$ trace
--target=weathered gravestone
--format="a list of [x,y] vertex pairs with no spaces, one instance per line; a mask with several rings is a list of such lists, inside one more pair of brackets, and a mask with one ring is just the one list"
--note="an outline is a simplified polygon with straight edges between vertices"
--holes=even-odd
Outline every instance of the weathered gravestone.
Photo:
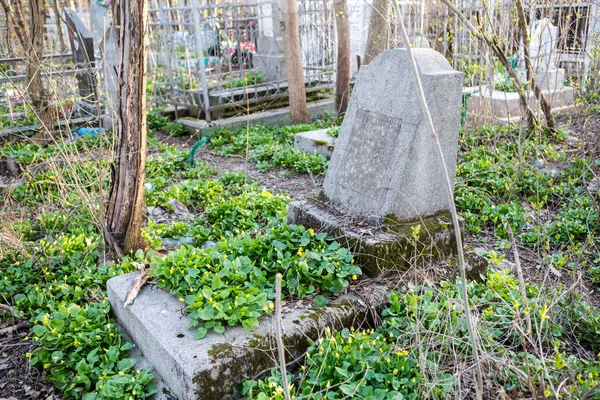
[[77,107],[80,114],[84,117],[88,117],[97,115],[97,85],[95,73],[94,39],[93,36],[74,11],[66,9],[64,12],[66,24],[68,28],[70,42],[73,55],[73,60],[77,71],[76,76],[78,84],[78,93],[80,98],[77,102]]
[[[391,268],[404,268],[418,257],[449,258],[456,248],[445,181],[435,142],[430,135],[417,95],[417,88],[406,49],[394,49],[385,52],[360,70],[332,157],[320,198],[314,201],[292,203],[289,208],[289,222],[328,231],[354,249],[364,270],[372,274]],[[453,181],[457,155],[461,108],[462,73],[455,71],[441,54],[429,49],[413,49],[427,100],[440,139],[446,162]]]

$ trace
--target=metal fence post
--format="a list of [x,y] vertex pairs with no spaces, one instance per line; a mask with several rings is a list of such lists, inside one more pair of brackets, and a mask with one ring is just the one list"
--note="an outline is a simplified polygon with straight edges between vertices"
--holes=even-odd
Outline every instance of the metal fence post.
[[199,0],[193,0],[192,5],[192,11],[196,49],[198,56],[199,67],[202,86],[203,97],[204,101],[205,119],[208,123],[211,121],[210,111],[209,94],[204,59],[204,48],[201,35],[202,31],[200,28],[200,11]]

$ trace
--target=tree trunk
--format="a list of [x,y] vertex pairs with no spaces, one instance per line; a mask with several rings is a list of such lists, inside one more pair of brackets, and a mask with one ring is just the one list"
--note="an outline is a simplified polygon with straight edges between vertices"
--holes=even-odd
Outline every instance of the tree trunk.
[[376,56],[386,50],[388,42],[389,21],[390,9],[390,0],[373,0],[373,2],[369,24],[368,38],[363,63],[365,65],[369,64]]
[[51,105],[51,96],[43,86],[42,77],[44,34],[44,28],[46,8],[45,0],[31,0],[29,5],[30,11],[29,40],[24,47],[27,60],[26,74],[28,85],[28,91],[33,109],[40,123],[39,133],[34,136],[34,140],[40,143],[47,144],[52,141],[56,114]]
[[144,203],[144,171],[145,167],[147,134],[146,127],[146,82],[147,42],[146,38],[147,26],[147,5],[145,0],[119,1],[120,29],[119,47],[120,51],[120,67],[118,75],[118,103],[116,109],[118,125],[117,153],[113,166],[113,177],[106,214],[106,225],[109,242],[125,254],[149,247],[141,237],[142,214]]
[[29,5],[25,7],[30,16],[29,21],[25,20],[22,1],[18,1],[9,3],[5,0],[0,0],[0,4],[14,30],[24,52],[26,64],[27,93],[30,97],[33,110],[40,123],[39,133],[34,136],[34,140],[41,144],[46,144],[52,141],[56,114],[51,105],[51,96],[43,86],[42,75],[44,35],[44,27],[46,7],[45,0],[30,0]]
[[[23,15],[23,5],[21,0],[17,0],[9,4],[7,0],[0,0],[0,5],[1,5],[7,20],[7,30],[14,30],[20,45],[21,45],[23,50],[27,49],[26,44],[28,41],[25,19]],[[11,38],[7,32],[7,42],[10,48]]]
[[302,67],[302,59],[298,18],[298,8],[296,0],[280,0],[281,16],[281,29],[284,41],[284,51],[288,81],[291,121],[293,124],[308,123],[308,115],[306,99],[306,93],[303,68]]
[[350,91],[351,65],[351,52],[350,33],[349,16],[347,0],[334,0],[334,9],[336,21],[337,33],[337,66],[336,77],[335,100],[335,111],[337,116],[344,115],[348,106]]
[[516,5],[518,12],[519,25],[524,46],[524,55],[527,79],[533,90],[536,97],[540,103],[543,112],[546,118],[547,126],[552,132],[556,132],[556,127],[550,104],[548,102],[545,96],[542,92],[533,74],[531,62],[529,55],[529,31],[526,18],[525,9],[522,0],[516,0]]

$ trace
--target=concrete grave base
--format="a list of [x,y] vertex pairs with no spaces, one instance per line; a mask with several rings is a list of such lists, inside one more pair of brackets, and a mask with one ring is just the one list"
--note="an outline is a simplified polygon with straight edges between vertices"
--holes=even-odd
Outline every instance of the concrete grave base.
[[[152,285],[145,285],[131,307],[123,308],[124,301],[137,273],[131,273],[110,279],[107,285],[110,304],[120,326],[141,351],[145,359],[149,363],[175,396],[180,400],[200,399],[207,400],[217,399],[222,400],[241,398],[241,384],[244,380],[253,378],[259,373],[277,365],[277,347],[273,336],[272,317],[262,317],[260,324],[251,331],[246,331],[240,327],[228,327],[223,335],[211,332],[202,340],[194,340],[194,331],[186,328],[190,320],[184,312],[184,305],[172,295]],[[336,330],[346,327],[372,327],[372,315],[379,313],[387,302],[387,290],[383,285],[365,284],[358,288],[356,294],[347,294],[329,302],[324,308],[312,307],[312,301],[297,301],[284,305],[283,323],[284,341],[287,350],[286,359],[289,363],[302,355],[309,346],[308,339],[315,340],[322,335],[326,326]]]
[[[290,108],[286,107],[278,109],[260,112],[223,119],[216,120],[210,123],[203,120],[191,117],[186,117],[177,119],[178,122],[183,124],[190,134],[195,134],[198,130],[204,134],[208,134],[224,128],[231,130],[246,128],[249,125],[263,124],[266,125],[286,125],[290,124]],[[325,112],[333,110],[333,100],[327,99],[309,103],[307,106],[310,120],[316,120]]]
[[[519,96],[517,92],[505,92],[494,90],[490,91],[486,86],[482,91],[474,92],[469,98],[467,110],[470,118],[478,121],[506,125],[519,123],[524,119],[525,115],[520,105]],[[551,105],[553,112],[560,112],[565,111],[573,107],[575,103],[575,88],[571,87],[563,86],[555,90],[542,90],[542,91]],[[533,110],[539,109],[537,99],[531,91],[528,100]],[[540,111],[537,116],[543,116]]]
[[329,158],[331,157],[335,144],[336,139],[327,133],[329,129],[321,129],[319,130],[297,133],[294,138],[294,145],[296,149],[299,149],[311,154],[317,153]]
[[[366,275],[373,276],[391,270],[405,270],[417,263],[447,261],[455,258],[456,248],[456,239],[453,228],[451,215],[446,211],[433,216],[421,218],[413,221],[402,222],[390,217],[377,221],[360,220],[353,216],[343,215],[327,206],[325,202],[296,201],[288,205],[288,222],[331,234],[343,246],[350,248],[356,256],[356,261]],[[487,263],[474,260],[469,268],[468,274],[473,279],[479,279],[481,274],[485,274]]]

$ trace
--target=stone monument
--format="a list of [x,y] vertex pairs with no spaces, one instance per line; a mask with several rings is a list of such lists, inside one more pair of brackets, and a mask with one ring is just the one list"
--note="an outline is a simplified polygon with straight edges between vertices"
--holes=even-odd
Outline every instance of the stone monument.
[[[395,49],[384,52],[359,72],[345,119],[341,127],[320,198],[312,201],[290,203],[289,222],[330,232],[340,241],[353,248],[363,269],[372,274],[391,268],[404,268],[418,258],[429,257],[446,259],[454,254],[456,248],[445,182],[440,159],[422,112],[407,49]],[[413,49],[426,97],[439,137],[452,180],[455,172],[460,123],[463,74],[454,70],[442,55],[431,49]]]
[[[555,91],[563,87],[565,76],[565,70],[557,67],[558,27],[552,24],[551,18],[547,16],[535,22],[530,28],[529,56],[531,61],[533,75],[541,89]],[[527,80],[526,76],[524,56],[523,50],[521,50],[519,56],[520,75],[523,82]]]
[[64,13],[66,25],[68,29],[71,48],[73,56],[73,61],[77,70],[76,77],[78,84],[78,93],[80,98],[76,104],[79,113],[85,117],[92,117],[97,116],[97,105],[98,97],[95,67],[94,38],[93,36],[75,12],[67,9]]

